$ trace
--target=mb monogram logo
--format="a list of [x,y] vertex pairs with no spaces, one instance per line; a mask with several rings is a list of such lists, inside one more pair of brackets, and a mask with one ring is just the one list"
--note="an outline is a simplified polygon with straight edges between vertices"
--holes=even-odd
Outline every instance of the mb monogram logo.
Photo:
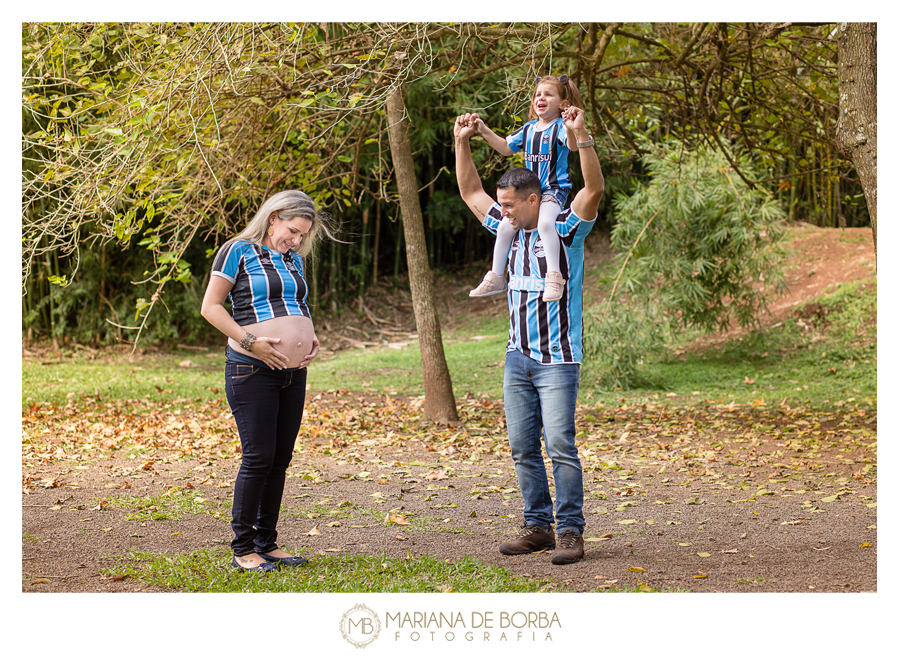
[[340,625],[341,632],[345,640],[359,648],[363,648],[375,640],[381,630],[381,622],[377,614],[365,605],[359,604],[349,610],[343,615]]

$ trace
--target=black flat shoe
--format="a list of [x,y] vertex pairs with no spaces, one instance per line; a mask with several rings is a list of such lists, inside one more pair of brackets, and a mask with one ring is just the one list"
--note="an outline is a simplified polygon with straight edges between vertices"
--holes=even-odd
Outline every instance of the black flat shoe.
[[277,557],[259,553],[259,555],[273,565],[296,566],[301,566],[307,564],[308,560],[300,556],[286,557]]
[[232,566],[240,570],[250,572],[267,572],[275,570],[278,568],[278,564],[268,560],[254,567],[244,567],[237,562],[236,558],[233,557]]

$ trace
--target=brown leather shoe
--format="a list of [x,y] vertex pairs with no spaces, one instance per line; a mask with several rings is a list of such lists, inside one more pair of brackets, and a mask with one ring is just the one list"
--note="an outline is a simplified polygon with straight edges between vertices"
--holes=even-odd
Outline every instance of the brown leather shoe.
[[536,552],[555,548],[556,544],[554,533],[540,526],[534,525],[524,525],[517,538],[500,545],[499,549],[501,553],[508,555],[515,555]]
[[550,563],[557,565],[574,563],[582,559],[584,555],[584,543],[582,535],[573,530],[567,530],[560,533],[558,539],[558,546],[554,552]]

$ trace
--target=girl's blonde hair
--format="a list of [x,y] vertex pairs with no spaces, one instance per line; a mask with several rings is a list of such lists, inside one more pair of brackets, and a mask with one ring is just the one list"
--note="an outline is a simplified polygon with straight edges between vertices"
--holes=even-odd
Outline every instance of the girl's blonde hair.
[[309,231],[298,244],[290,250],[302,257],[308,256],[319,241],[326,236],[331,239],[335,239],[333,234],[334,228],[331,216],[320,210],[307,194],[298,190],[285,190],[274,195],[265,201],[243,231],[232,240],[243,240],[261,244],[265,237],[269,227],[271,214],[275,213],[278,221],[289,221],[299,216],[313,222]]
[[[534,89],[532,96],[532,101],[539,85],[544,84],[553,84],[556,88],[558,94],[560,98],[560,109],[564,109],[568,106],[582,107],[582,102],[579,91],[572,80],[566,73],[560,76],[550,75],[539,77],[535,80]],[[538,118],[534,110],[533,102],[529,106],[529,120],[534,120]]]

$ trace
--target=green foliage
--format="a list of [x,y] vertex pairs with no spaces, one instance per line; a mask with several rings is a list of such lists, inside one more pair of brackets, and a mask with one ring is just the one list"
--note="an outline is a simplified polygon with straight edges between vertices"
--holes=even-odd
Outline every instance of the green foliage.
[[665,323],[660,315],[659,310],[651,301],[645,303],[635,300],[629,305],[618,300],[607,307],[595,307],[586,314],[584,337],[585,369],[584,380],[605,390],[627,390],[648,382],[641,373],[646,361],[659,356],[663,352]]
[[[451,270],[489,257],[492,240],[460,201],[453,174],[452,119],[461,112],[478,111],[490,127],[505,135],[525,122],[531,83],[536,74],[568,72],[578,84],[607,177],[599,222],[612,227],[612,199],[639,166],[641,134],[656,143],[736,145],[753,153],[759,172],[739,166],[740,175],[769,187],[795,220],[860,225],[866,222],[865,202],[855,174],[834,148],[834,124],[837,116],[836,43],[829,25],[689,23],[613,25],[603,56],[593,50],[605,28],[599,24],[379,23],[62,23],[22,24],[23,328],[37,335],[103,344],[137,338],[137,333],[109,325],[140,326],[143,340],[193,342],[210,335],[194,306],[210,265],[211,251],[238,231],[266,196],[287,186],[304,189],[341,221],[347,243],[323,249],[308,262],[313,306],[341,311],[364,292],[374,277],[405,270],[405,247],[382,107],[388,90],[399,84],[405,90],[431,266]],[[498,174],[515,163],[475,138],[472,153],[489,191]],[[105,248],[117,280],[86,271],[90,253]],[[581,184],[576,153],[571,163],[576,190]],[[77,315],[86,301],[87,317]]]
[[[784,289],[785,280],[781,265],[786,215],[774,199],[762,189],[751,189],[738,177],[720,152],[709,149],[686,151],[676,147],[658,151],[641,159],[651,178],[649,183],[639,184],[631,196],[619,195],[615,201],[618,223],[612,234],[612,243],[620,254],[622,280],[616,283],[630,295],[652,300],[678,329],[697,328],[707,333],[727,329],[733,322],[747,329],[754,325],[769,296]],[[753,171],[749,158],[739,155],[741,170]]]
[[[772,197],[759,189],[751,190],[735,174],[720,152],[706,149],[695,152],[673,149],[656,151],[640,160],[651,178],[647,184],[638,183],[632,196],[620,192],[615,199],[618,221],[612,232],[612,244],[619,254],[615,265],[600,280],[608,300],[586,311],[585,352],[589,373],[601,388],[626,390],[647,383],[640,371],[646,360],[660,353],[668,331],[695,329],[709,334],[735,323],[745,328],[753,326],[771,293],[783,290],[786,281],[779,264],[783,255],[784,213]],[[741,169],[752,170],[748,158],[740,158]]]

